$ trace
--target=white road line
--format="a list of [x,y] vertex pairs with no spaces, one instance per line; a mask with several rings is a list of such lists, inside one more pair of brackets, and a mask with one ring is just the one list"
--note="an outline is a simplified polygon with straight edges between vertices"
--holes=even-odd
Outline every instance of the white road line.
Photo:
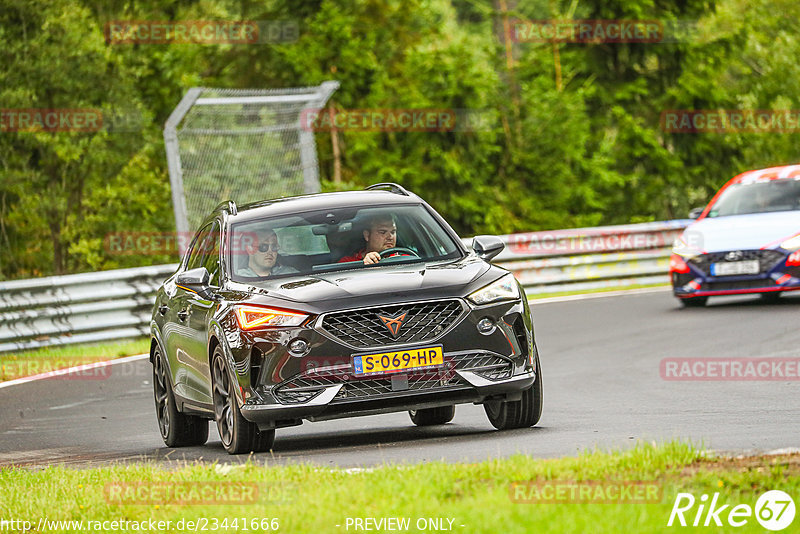
[[529,302],[531,306],[543,304],[592,299],[617,296],[633,295],[671,291],[671,286],[658,286],[660,287],[603,292],[563,296],[543,298],[539,299],[533,298],[529,298]]
[[51,406],[47,408],[50,410],[58,410],[71,408],[79,406],[90,403],[95,401],[95,399],[87,399],[79,401],[63,405],[55,406]]
[[0,389],[13,386],[38,380],[50,378],[97,368],[141,360],[149,357],[149,353],[142,354],[115,359],[76,366],[47,372],[2,382],[0,382]]

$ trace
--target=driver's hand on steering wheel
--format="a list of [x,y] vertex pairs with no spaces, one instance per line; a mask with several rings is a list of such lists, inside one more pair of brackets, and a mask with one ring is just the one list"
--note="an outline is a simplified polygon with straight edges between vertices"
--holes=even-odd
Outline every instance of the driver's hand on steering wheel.
[[367,265],[375,264],[379,262],[381,258],[380,253],[373,251],[368,253],[364,256],[363,263]]

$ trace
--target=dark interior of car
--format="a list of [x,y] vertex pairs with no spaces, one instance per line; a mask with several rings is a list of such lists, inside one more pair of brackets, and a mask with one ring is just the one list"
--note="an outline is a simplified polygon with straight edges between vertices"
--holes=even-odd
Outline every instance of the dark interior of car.
[[[365,244],[363,232],[366,227],[368,218],[360,214],[348,214],[350,218],[341,222],[323,221],[312,227],[313,234],[324,236],[328,251],[314,254],[287,254],[279,251],[277,264],[292,267],[301,272],[308,272],[318,270],[331,270],[341,258],[352,255],[363,249]],[[436,248],[432,243],[430,236],[410,222],[403,216],[395,216],[398,228],[397,247],[407,247],[416,251],[422,250],[430,256],[437,255]],[[240,269],[246,266],[248,259],[247,254],[239,254],[234,256],[234,269]],[[310,222],[318,222],[305,220],[297,225],[306,225]]]

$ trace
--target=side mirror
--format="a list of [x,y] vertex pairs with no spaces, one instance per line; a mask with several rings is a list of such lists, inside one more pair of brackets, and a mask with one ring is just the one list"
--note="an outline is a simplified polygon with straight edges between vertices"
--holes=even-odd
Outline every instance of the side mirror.
[[696,219],[701,215],[705,208],[703,207],[698,207],[691,210],[688,215],[690,219]]
[[477,236],[473,239],[472,248],[478,256],[488,262],[499,254],[504,250],[505,244],[498,236],[482,235],[481,236]]
[[210,299],[212,295],[210,288],[210,275],[205,267],[199,267],[180,273],[176,278],[176,285],[196,293],[200,296],[206,299]]

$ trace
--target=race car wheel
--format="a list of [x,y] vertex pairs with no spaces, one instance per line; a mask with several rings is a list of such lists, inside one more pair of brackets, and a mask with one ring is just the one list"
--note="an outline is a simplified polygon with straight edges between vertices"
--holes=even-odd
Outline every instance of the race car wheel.
[[543,401],[542,374],[537,350],[536,359],[536,378],[534,383],[522,392],[522,398],[517,401],[491,401],[484,404],[484,409],[491,424],[499,430],[504,430],[518,428],[527,428],[536,425],[541,417]]
[[413,423],[418,426],[427,426],[444,424],[451,421],[453,419],[455,412],[455,406],[446,406],[441,407],[409,411],[410,418]]
[[178,411],[167,370],[161,351],[156,347],[153,357],[153,377],[155,408],[160,432],[163,440],[168,447],[178,447],[204,445],[208,438],[209,427],[208,420],[200,417],[184,414]]
[[224,354],[221,347],[217,346],[213,354],[212,363],[213,400],[216,423],[223,446],[229,454],[238,454],[246,452],[264,452],[270,450],[274,442],[275,430],[259,431],[257,425],[246,420],[241,414],[234,391],[234,386],[227,370]]
[[699,307],[703,307],[707,304],[708,297],[692,297],[690,298],[683,298],[679,299],[683,307],[690,308]]

